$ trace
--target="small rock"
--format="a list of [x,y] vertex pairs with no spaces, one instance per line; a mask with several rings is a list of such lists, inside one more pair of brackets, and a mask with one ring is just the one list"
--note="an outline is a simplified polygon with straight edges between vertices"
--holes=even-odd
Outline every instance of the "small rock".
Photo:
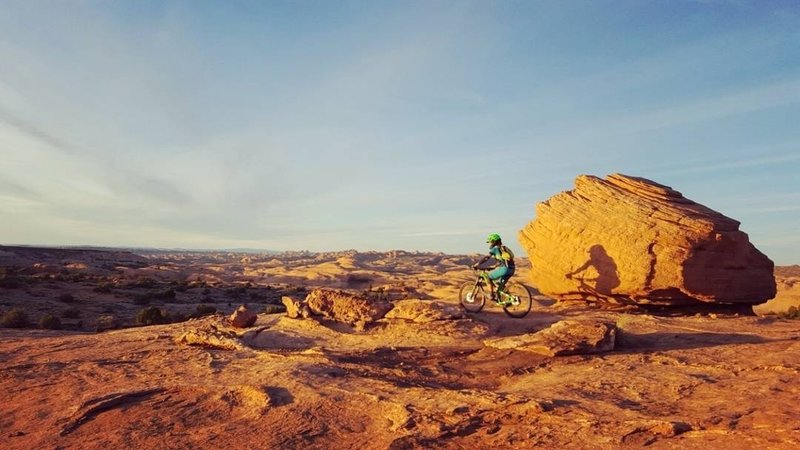
[[452,415],[459,414],[465,414],[469,412],[469,406],[465,405],[461,405],[455,407],[450,410],[450,414]]
[[287,316],[291,318],[306,318],[310,317],[311,313],[309,307],[304,301],[300,301],[288,296],[282,296],[282,302],[286,309]]
[[240,350],[244,347],[241,342],[233,332],[226,332],[213,327],[202,327],[204,328],[191,329],[175,337],[174,341],[178,344],[197,346],[208,348],[227,350]]
[[709,318],[713,319],[717,319],[718,317],[718,315],[714,313],[711,313],[707,316],[709,316]]
[[256,322],[257,318],[257,314],[252,311],[245,305],[240,305],[229,318],[231,326],[239,328],[246,328],[252,326]]

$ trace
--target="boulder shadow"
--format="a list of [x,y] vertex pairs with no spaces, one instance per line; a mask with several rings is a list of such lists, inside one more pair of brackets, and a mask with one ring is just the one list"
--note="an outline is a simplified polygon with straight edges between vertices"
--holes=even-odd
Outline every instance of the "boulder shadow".
[[265,390],[269,398],[269,402],[270,406],[281,406],[290,404],[294,402],[294,398],[288,389],[281,387],[267,387]]
[[686,333],[672,332],[658,332],[637,334],[618,330],[614,353],[638,353],[654,351],[674,350],[697,349],[729,345],[754,344],[762,344],[776,341],[750,334],[703,332]]
[[303,350],[312,347],[316,342],[312,339],[273,330],[264,330],[256,333],[246,334],[242,337],[243,343],[248,347],[258,350]]

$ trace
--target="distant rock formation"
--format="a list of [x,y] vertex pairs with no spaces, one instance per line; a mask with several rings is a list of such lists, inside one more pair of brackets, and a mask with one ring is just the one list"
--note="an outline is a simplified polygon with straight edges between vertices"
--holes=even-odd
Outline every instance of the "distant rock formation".
[[739,222],[690,200],[671,188],[643,178],[614,174],[604,179],[586,175],[577,176],[573,190],[560,193],[536,206],[537,217],[519,232],[519,241],[530,258],[532,283],[544,294],[559,299],[607,300],[625,302],[665,304],[684,304],[696,302],[759,304],[775,296],[776,288],[772,261],[753,246],[745,233],[739,230]]

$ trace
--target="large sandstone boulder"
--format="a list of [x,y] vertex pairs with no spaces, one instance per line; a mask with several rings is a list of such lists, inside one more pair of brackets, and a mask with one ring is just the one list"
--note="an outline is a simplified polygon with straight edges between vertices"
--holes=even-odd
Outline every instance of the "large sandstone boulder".
[[576,178],[574,190],[560,193],[536,206],[537,217],[520,232],[519,240],[532,262],[531,281],[544,294],[559,299],[614,300],[644,303],[684,304],[699,301],[707,302],[759,304],[775,296],[776,290],[772,261],[754,247],[745,233],[739,230],[739,222],[690,200],[671,188],[646,179],[615,174],[604,179],[583,175]]
[[335,321],[352,324],[373,322],[384,317],[388,311],[392,309],[392,303],[379,300],[373,300],[344,291],[325,289],[315,289],[307,295],[305,302],[313,315],[322,316]]

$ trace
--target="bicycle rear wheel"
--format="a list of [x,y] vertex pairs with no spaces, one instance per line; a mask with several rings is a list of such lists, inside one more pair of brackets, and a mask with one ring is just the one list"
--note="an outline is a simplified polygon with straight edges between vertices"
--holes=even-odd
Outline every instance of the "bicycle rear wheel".
[[515,318],[521,318],[527,315],[531,308],[532,304],[532,297],[527,287],[519,283],[511,282],[506,285],[504,290],[513,300],[509,303],[504,304],[503,307],[504,312],[508,315]]
[[462,307],[467,311],[473,313],[480,312],[484,306],[486,302],[487,295],[482,286],[477,285],[474,281],[465,283],[461,288],[459,292],[459,300]]

